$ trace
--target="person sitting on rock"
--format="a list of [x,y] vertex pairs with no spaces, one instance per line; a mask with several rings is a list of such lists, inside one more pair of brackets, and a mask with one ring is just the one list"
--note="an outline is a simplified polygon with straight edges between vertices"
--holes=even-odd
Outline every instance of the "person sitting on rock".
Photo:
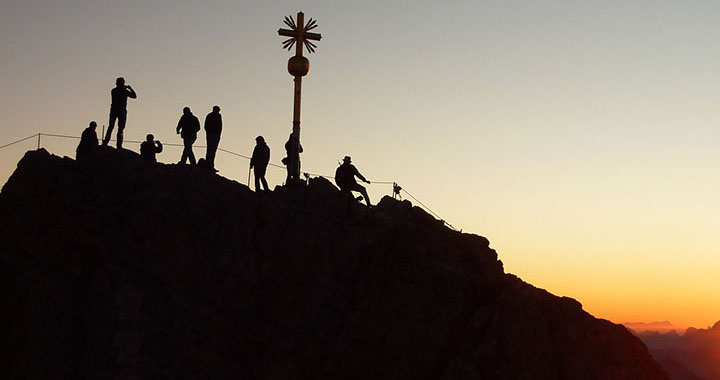
[[366,202],[367,206],[371,206],[370,200],[365,187],[357,183],[355,179],[356,176],[364,182],[370,184],[371,182],[366,179],[351,162],[351,156],[345,156],[341,165],[337,169],[335,175],[335,181],[342,192],[346,192],[350,194],[354,191],[361,193]]
[[97,125],[95,121],[91,121],[88,127],[84,129],[82,133],[80,142],[76,150],[76,160],[84,159],[88,156],[90,152],[94,150],[99,144],[98,138],[96,130]]
[[141,143],[140,152],[142,157],[149,161],[154,163],[157,162],[156,158],[156,154],[162,152],[163,148],[162,144],[159,140],[155,141],[153,134],[147,134],[145,142]]
[[265,178],[266,171],[270,158],[270,150],[265,141],[263,136],[258,136],[256,139],[256,145],[253,151],[252,157],[250,161],[250,169],[254,168],[255,184],[255,188],[256,192],[261,192],[260,185],[262,183],[265,191],[269,190],[267,182]]

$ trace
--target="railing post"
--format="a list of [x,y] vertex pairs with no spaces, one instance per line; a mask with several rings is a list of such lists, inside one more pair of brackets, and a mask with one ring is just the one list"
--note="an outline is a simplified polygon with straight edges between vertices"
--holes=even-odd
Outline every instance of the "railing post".
[[38,151],[40,149],[41,141],[41,135],[43,134],[39,133],[38,134],[38,142],[37,147]]

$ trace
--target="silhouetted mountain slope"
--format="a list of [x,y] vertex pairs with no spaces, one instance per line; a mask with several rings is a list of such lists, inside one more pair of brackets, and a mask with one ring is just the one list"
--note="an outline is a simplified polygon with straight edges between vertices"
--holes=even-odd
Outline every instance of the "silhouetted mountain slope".
[[0,340],[6,373],[18,378],[257,379],[556,379],[658,380],[667,378],[640,341],[621,326],[590,316],[577,301],[552,295],[503,272],[502,264],[484,237],[454,232],[412,204],[385,198],[371,211],[356,203],[348,213],[336,188],[325,179],[315,179],[305,188],[280,188],[264,197],[235,182],[195,168],[172,165],[147,165],[133,152],[101,148],[89,163],[49,155],[45,150],[28,152],[0,194],[0,276],[3,336]]
[[686,365],[679,361],[673,358],[668,356],[660,357],[654,356],[657,361],[663,368],[669,376],[671,380],[704,380],[704,379],[694,374]]

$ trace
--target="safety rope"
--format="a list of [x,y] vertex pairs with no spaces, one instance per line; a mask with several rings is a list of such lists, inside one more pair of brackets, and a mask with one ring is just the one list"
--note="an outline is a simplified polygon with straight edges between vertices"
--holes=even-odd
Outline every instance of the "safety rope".
[[40,134],[35,134],[31,136],[29,136],[24,138],[7,144],[0,146],[0,149],[22,142],[32,138],[40,136],[38,135]]

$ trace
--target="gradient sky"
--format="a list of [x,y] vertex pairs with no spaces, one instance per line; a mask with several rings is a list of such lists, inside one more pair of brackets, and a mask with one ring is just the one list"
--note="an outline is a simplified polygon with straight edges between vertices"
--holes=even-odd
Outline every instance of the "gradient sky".
[[[91,119],[107,125],[111,88],[119,75],[136,89],[139,99],[129,101],[126,139],[141,140],[149,132],[164,142],[181,143],[174,131],[183,106],[190,106],[201,121],[215,103],[222,106],[225,126],[220,147],[249,155],[256,135],[264,135],[272,150],[272,162],[279,162],[292,120],[292,79],[285,69],[290,53],[282,50],[277,32],[283,17],[301,11],[318,20],[323,39],[311,59],[311,71],[304,81],[302,126],[303,170],[330,175],[346,153],[371,181],[395,180],[456,227],[488,237],[509,271],[537,286],[578,299],[591,314],[617,322],[668,320],[679,326],[705,327],[720,319],[720,179],[718,145],[720,138],[720,23],[720,3],[708,1],[406,1],[209,1],[11,0],[0,3],[0,145],[40,132],[78,135]],[[0,150],[0,183],[4,183],[25,151],[35,147],[36,140]],[[245,184],[248,161],[220,153],[216,162],[221,174]],[[73,156],[76,142],[46,137],[42,145],[55,154]],[[181,149],[169,147],[158,158],[165,163],[178,161]],[[371,185],[373,201],[390,192],[389,185]],[[283,181],[284,171],[270,168],[271,186]]]

